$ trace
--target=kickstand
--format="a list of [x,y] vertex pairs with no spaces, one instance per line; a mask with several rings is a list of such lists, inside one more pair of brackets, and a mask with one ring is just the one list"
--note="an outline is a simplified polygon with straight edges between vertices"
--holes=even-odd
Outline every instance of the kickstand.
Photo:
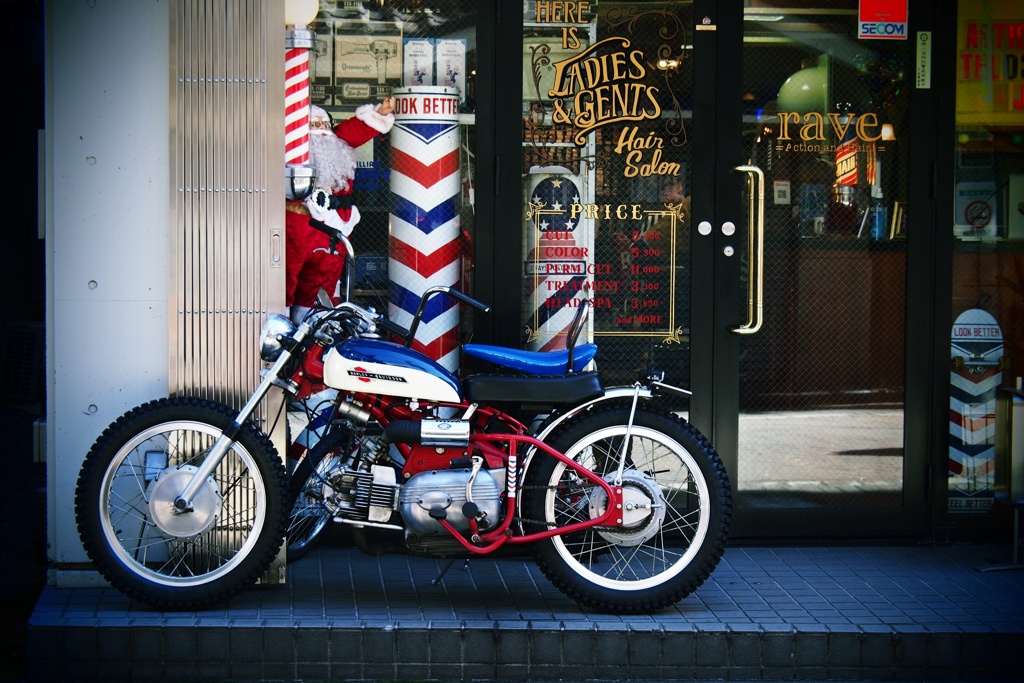
[[[439,585],[447,572],[451,567],[455,561],[455,558],[451,558],[441,570],[437,577],[431,581],[431,585]],[[468,571],[469,560],[464,558],[463,571]]]

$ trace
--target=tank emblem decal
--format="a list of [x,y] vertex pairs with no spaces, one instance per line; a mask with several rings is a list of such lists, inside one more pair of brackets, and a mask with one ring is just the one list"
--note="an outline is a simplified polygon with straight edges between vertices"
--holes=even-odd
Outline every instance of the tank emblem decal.
[[405,383],[406,381],[405,377],[390,375],[386,375],[369,372],[362,368],[356,368],[348,370],[347,374],[357,378],[363,382],[369,382],[374,379],[387,381],[391,381]]

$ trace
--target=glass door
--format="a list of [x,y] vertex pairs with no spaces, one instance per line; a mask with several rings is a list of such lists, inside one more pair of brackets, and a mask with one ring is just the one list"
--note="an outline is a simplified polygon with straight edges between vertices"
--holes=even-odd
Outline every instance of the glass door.
[[564,348],[566,331],[582,298],[588,296],[594,307],[587,332],[601,346],[597,360],[607,384],[632,383],[639,368],[652,365],[665,369],[674,384],[689,384],[690,198],[693,169],[691,140],[693,103],[692,8],[688,3],[538,2],[524,4],[522,127],[523,232],[522,237],[522,343],[533,350]]
[[906,11],[891,3],[884,23],[859,13],[866,4],[851,0],[749,4],[740,15],[725,16],[719,42],[732,42],[730,20],[740,20],[740,59],[720,59],[721,68],[740,72],[717,81],[742,85],[716,95],[738,126],[716,126],[719,176],[738,176],[717,183],[714,216],[704,226],[713,232],[715,300],[711,335],[715,349],[715,441],[730,463],[736,497],[736,531],[738,535],[879,536],[909,533],[924,526],[923,487],[908,488],[908,479],[921,482],[926,468],[923,461],[913,468],[904,448],[907,244],[913,219],[908,207],[909,101],[911,62]]
[[[773,3],[591,1],[558,3],[538,1],[523,3],[522,190],[520,320],[524,347],[557,348],[584,292],[596,303],[589,334],[599,345],[598,366],[608,384],[631,383],[638,369],[652,365],[666,370],[669,382],[694,390],[692,399],[671,405],[711,438],[728,466],[736,498],[735,533],[740,536],[885,536],[922,528],[924,517],[923,485],[925,467],[904,450],[906,288],[908,229],[908,82],[912,61],[908,40],[865,34],[855,0]],[[887,29],[906,37],[907,23],[889,19]]]

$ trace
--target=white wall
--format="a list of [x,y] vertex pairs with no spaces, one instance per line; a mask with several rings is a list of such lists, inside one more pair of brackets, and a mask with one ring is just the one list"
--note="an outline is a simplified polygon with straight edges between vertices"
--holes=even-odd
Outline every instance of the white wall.
[[48,529],[51,558],[59,565],[88,561],[77,535],[73,506],[75,482],[84,456],[102,430],[130,407],[167,394],[168,324],[169,108],[169,9],[167,0],[71,0],[46,4],[46,114],[47,384]]

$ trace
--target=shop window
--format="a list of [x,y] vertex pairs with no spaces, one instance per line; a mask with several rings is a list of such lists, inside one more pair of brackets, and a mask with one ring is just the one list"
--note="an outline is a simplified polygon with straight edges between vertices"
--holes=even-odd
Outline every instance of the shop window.
[[598,364],[607,383],[630,382],[643,364],[671,367],[674,382],[686,384],[689,372],[689,189],[693,67],[691,51],[692,9],[688,4],[595,2],[563,3],[529,2],[524,3],[522,167],[524,205],[523,346],[542,350],[564,348],[566,332],[580,301],[587,296],[594,306],[587,334],[600,341]]
[[[415,88],[444,88],[455,96],[457,104],[448,111],[456,121],[457,171],[453,196],[443,198],[447,221],[459,248],[455,264],[445,270],[454,274],[442,283],[471,293],[472,244],[475,231],[474,212],[475,89],[477,56],[475,0],[418,0],[414,2],[321,0],[319,13],[312,27],[317,37],[315,54],[311,56],[311,102],[329,111],[335,122],[353,116],[357,108]],[[359,157],[354,185],[355,199],[362,216],[351,237],[356,253],[355,292],[358,297],[402,322],[403,313],[396,303],[405,287],[413,291],[414,285],[400,281],[396,291],[394,274],[389,275],[389,221],[393,207],[393,135],[382,135],[357,149]],[[433,206],[414,209],[422,216]]]
[[954,236],[952,287],[949,488],[949,511],[957,515],[991,511],[1003,466],[997,463],[995,445],[997,393],[1018,387],[1024,356],[1024,157],[1024,13],[1019,3],[1008,0],[959,0],[956,41],[956,109],[954,193],[949,224]]

